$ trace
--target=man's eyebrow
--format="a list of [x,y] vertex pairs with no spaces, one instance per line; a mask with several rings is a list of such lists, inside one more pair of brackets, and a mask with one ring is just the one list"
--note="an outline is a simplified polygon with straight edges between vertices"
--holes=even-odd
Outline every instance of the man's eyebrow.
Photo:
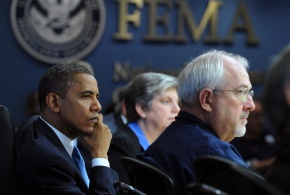
[[93,91],[87,90],[85,91],[80,92],[80,94],[93,94]]
[[244,85],[246,84],[242,84],[237,88],[246,88],[250,90],[252,89],[252,86]]
[[[84,94],[88,94],[92,95],[95,94],[94,92],[90,90],[88,90],[80,92],[80,95]],[[99,97],[100,95],[99,91],[98,93],[97,91],[96,96]]]

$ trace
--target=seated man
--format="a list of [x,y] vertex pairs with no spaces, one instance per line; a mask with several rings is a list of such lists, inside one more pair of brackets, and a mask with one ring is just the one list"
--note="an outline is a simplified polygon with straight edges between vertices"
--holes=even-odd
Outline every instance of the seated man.
[[[16,135],[15,141],[16,159],[16,172],[21,185],[21,193],[30,195],[35,194],[39,195],[47,194],[51,195],[56,194],[68,195],[75,194],[117,194],[112,183],[119,179],[116,172],[109,168],[108,156],[107,155],[112,135],[109,129],[102,121],[103,117],[100,113],[101,106],[98,100],[99,92],[97,82],[91,72],[86,68],[80,65],[72,64],[60,64],[51,67],[41,79],[38,87],[38,91],[40,107],[40,115],[32,122],[30,118],[21,126]],[[77,137],[84,142],[91,154],[92,164],[89,179],[85,170],[85,166],[74,141]]]
[[244,136],[246,129],[247,118],[249,114],[255,107],[252,97],[253,95],[252,86],[247,72],[248,64],[246,59],[240,56],[220,51],[214,50],[206,53],[198,57],[189,63],[183,70],[178,77],[178,86],[177,86],[181,109],[175,121],[171,123],[159,137],[146,151],[137,157],[160,168],[170,174],[176,182],[179,193],[177,194],[182,194],[186,185],[196,181],[194,162],[199,157],[205,155],[212,155],[222,157],[233,161],[245,167],[248,167],[234,146],[228,143],[234,138]]
[[122,129],[126,128],[127,121],[126,114],[126,110],[124,100],[124,95],[126,87],[127,86],[125,86],[118,91],[118,101],[116,101],[116,104],[113,112],[108,114],[104,115],[103,121],[110,129],[113,135],[118,129]]

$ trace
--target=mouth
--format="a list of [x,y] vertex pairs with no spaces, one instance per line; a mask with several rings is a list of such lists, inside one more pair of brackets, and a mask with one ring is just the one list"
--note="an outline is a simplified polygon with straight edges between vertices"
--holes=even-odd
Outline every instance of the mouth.
[[249,115],[249,112],[243,112],[241,115],[241,119],[246,119],[246,121]]
[[247,118],[245,118],[241,120],[246,121],[247,121]]
[[90,117],[90,119],[89,120],[95,123],[99,122],[98,121],[98,116],[94,116],[96,117]]
[[242,118],[242,122],[245,126],[248,122],[247,118]]

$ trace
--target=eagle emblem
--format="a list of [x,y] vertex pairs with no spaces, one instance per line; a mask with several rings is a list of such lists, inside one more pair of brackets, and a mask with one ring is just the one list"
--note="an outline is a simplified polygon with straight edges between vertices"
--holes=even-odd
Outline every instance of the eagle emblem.
[[11,19],[13,31],[21,46],[29,53],[40,60],[49,63],[55,63],[73,60],[82,58],[94,49],[100,39],[104,29],[105,21],[105,8],[102,0],[25,0],[13,0],[11,8]]

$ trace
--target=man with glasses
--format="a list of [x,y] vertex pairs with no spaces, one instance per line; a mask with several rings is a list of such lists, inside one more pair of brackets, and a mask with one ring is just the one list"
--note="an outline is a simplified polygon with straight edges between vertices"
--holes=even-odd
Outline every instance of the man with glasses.
[[246,59],[240,56],[222,51],[212,50],[199,56],[190,62],[183,70],[178,77],[178,93],[180,101],[181,110],[175,120],[143,154],[138,155],[139,158],[156,166],[161,168],[171,175],[176,182],[179,194],[183,194],[184,187],[191,182],[196,182],[194,163],[198,157],[206,155],[212,155],[225,158],[235,162],[245,167],[248,167],[234,146],[228,143],[233,139],[245,135],[247,119],[250,111],[254,110],[255,106],[252,98],[254,93],[249,78],[247,71],[249,65]]

